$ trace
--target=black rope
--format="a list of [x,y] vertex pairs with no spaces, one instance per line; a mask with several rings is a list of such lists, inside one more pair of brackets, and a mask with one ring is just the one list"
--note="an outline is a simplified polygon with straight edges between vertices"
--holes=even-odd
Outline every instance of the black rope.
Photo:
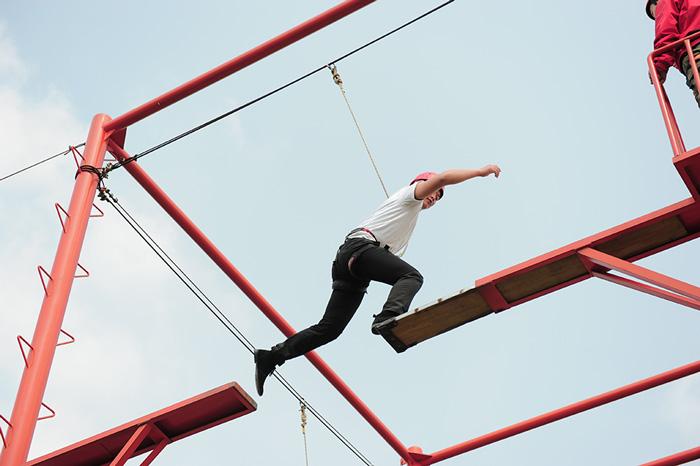
[[75,179],[82,172],[86,172],[95,174],[98,178],[98,185],[102,185],[105,178],[107,178],[107,174],[104,170],[88,164],[84,164],[79,166],[78,170],[76,172]]
[[244,104],[199,125],[176,136],[122,161],[115,163],[106,169],[107,172],[114,170],[134,161],[211,125],[248,107],[287,88],[316,74],[334,64],[338,63],[355,54],[395,33],[417,22],[450,4],[456,0],[449,0],[434,8],[363,45],[358,47],[347,53],[295,79]]
[[[99,191],[99,198],[108,202],[126,222],[144,241],[177,277],[227,330],[253,355],[255,347],[245,335],[197,285],[160,246],[153,238],[129,213],[112,193],[104,185]],[[272,375],[277,379],[288,392],[307,407],[314,417],[327,429],[347,448],[367,466],[372,466],[371,462],[339,431],[293,387],[293,385],[276,370]]]
[[[48,157],[42,160],[30,165],[15,172],[0,178],[0,182],[1,182],[12,177],[30,169],[61,156],[65,155],[71,152],[71,147],[64,151],[54,155]],[[72,146],[72,148],[76,148],[83,147],[86,143],[83,143],[76,146]]]

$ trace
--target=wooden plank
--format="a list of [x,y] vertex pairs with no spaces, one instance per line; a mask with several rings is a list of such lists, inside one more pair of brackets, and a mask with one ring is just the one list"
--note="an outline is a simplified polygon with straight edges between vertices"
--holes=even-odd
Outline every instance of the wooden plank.
[[418,308],[395,319],[395,323],[390,332],[383,335],[393,348],[398,352],[402,352],[418,343],[482,317],[493,312],[476,288],[466,291],[462,291],[450,297],[439,300],[422,308]]
[[545,264],[541,267],[519,274],[514,275],[496,283],[497,288],[508,302],[511,303],[556,286],[587,274],[588,272],[582,261],[574,254],[557,261]]
[[683,224],[678,216],[673,216],[620,235],[607,241],[592,245],[594,249],[622,259],[628,259],[645,253],[646,252],[675,241],[688,235],[688,231]]
[[491,281],[478,280],[478,286],[414,310],[397,318],[387,326],[383,336],[398,353],[421,342],[487,315],[503,308],[491,309],[479,291],[484,287],[493,286],[511,307],[589,278],[591,274],[577,254],[578,250],[590,247],[622,259],[633,261],[696,238],[700,228],[693,224],[684,225],[684,221],[700,213],[700,206],[690,199],[572,244],[524,263],[493,275]]

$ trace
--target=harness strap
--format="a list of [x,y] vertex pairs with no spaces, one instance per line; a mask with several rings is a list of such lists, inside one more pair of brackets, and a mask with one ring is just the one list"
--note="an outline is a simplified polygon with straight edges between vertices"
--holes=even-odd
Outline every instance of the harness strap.
[[364,227],[358,227],[360,228],[356,228],[351,231],[350,231],[346,237],[346,239],[351,235],[353,234],[361,231],[369,234],[375,241],[379,242],[376,237],[371,230],[368,229]]

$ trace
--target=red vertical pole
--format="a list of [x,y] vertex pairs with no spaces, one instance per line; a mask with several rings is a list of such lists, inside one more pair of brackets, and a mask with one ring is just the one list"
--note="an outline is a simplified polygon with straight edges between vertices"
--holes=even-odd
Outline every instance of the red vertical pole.
[[685,152],[685,148],[679,128],[671,107],[670,103],[663,86],[660,81],[653,60],[656,51],[649,55],[647,61],[649,70],[649,74],[656,92],[663,118],[669,137],[674,155],[674,157],[679,155]]
[[[8,430],[7,447],[0,455],[0,466],[17,466],[25,464],[27,459],[60,333],[86,230],[95,195],[98,179],[95,174],[82,171],[77,176],[68,212],[68,218],[58,246],[47,289],[40,312],[32,341],[32,349],[21,380],[11,418],[12,427]],[[111,120],[107,115],[99,114],[93,118],[84,154],[85,164],[101,168],[106,150],[106,138],[102,126]]]

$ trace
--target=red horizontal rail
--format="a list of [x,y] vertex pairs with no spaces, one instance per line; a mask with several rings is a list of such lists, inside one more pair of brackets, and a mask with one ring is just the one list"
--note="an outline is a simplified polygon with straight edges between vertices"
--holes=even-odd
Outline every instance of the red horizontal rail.
[[700,38],[700,31],[699,31],[685,37],[675,41],[667,45],[654,50],[650,53],[649,57],[655,57],[661,54],[670,50],[678,47],[684,44],[685,41],[691,41],[697,38]]
[[656,460],[651,462],[645,463],[641,466],[674,466],[687,463],[696,459],[700,459],[700,447],[699,447],[688,450]]
[[125,128],[195,93],[276,52],[329,25],[372,3],[377,0],[347,0],[267,41],[260,45],[148,102],[114,119],[103,127],[105,131],[114,131]]
[[[653,60],[658,56],[671,50],[684,46],[691,57],[693,55],[692,50],[691,42],[700,38],[700,31],[695,33],[654,50],[648,55],[647,62],[650,76],[656,92],[662,115],[672,147],[672,149],[675,157],[687,151],[676,119],[671,105],[662,83],[659,77]],[[696,89],[698,85],[699,73],[695,60],[690,60],[689,62],[694,76]]]
[[635,281],[609,273],[597,272],[593,272],[594,276],[613,283],[648,294],[652,295],[656,297],[689,307],[700,311],[700,301],[685,297],[681,295]]
[[621,272],[633,277],[663,288],[696,301],[700,301],[700,287],[684,282],[618,258],[591,248],[586,248],[578,252],[579,254],[597,265]]
[[682,378],[700,372],[700,360],[636,382],[602,394],[529,419],[499,430],[433,453],[427,464],[433,464],[531,430],[621,399]]

